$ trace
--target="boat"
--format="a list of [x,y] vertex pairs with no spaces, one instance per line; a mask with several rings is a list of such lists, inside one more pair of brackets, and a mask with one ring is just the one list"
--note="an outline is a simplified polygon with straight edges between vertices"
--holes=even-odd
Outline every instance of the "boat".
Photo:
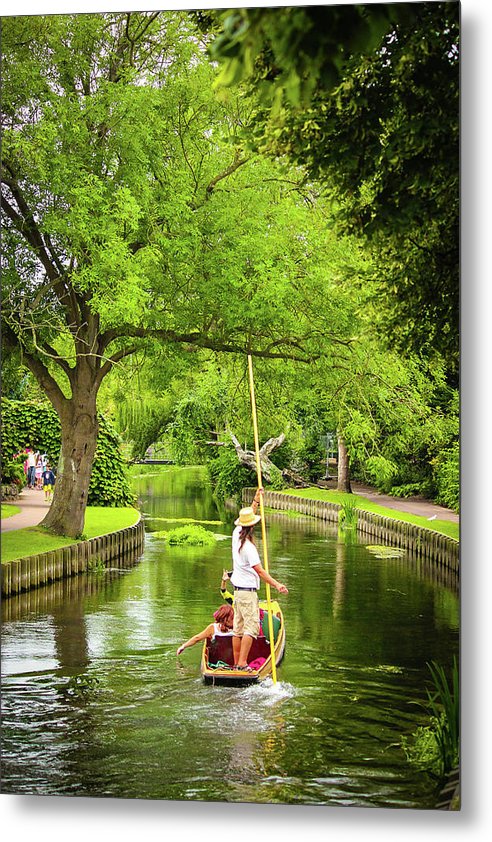
[[[249,664],[253,664],[253,671],[238,670],[233,668],[232,634],[220,636],[204,641],[201,662],[201,672],[205,684],[238,686],[259,683],[272,674],[272,657],[268,627],[268,607],[266,602],[262,601],[259,608],[263,611],[261,623],[263,634],[254,640],[248,658]],[[274,654],[276,666],[280,664],[285,652],[285,627],[283,615],[278,602],[272,601],[271,606],[274,629]]]

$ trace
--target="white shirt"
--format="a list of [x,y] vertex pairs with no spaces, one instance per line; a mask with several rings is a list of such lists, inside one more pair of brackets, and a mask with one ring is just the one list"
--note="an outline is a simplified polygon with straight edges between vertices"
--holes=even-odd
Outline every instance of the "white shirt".
[[221,628],[220,624],[216,623],[214,623],[214,637],[221,636],[225,636],[232,635],[232,629],[230,629],[226,631],[225,632],[221,630]]
[[231,577],[231,581],[234,587],[254,588],[258,590],[260,586],[260,579],[253,567],[261,563],[257,548],[249,539],[246,539],[241,550],[239,548],[239,543],[242,527],[237,525],[233,533],[232,541],[233,573]]

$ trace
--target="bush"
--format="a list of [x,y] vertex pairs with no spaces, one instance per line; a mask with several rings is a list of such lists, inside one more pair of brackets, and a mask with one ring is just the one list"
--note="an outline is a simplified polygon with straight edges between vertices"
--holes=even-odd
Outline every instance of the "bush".
[[120,450],[120,438],[112,426],[103,416],[99,415],[99,430],[88,495],[88,505],[97,506],[121,507],[131,505],[135,502],[135,497],[131,490],[129,468]]
[[445,451],[434,461],[435,475],[435,480],[437,488],[437,501],[442,504],[458,512],[460,508],[460,455],[459,444],[457,441],[451,448]]
[[18,485],[21,489],[26,483],[26,476],[22,464],[14,460],[8,460],[4,463],[2,460],[1,479],[2,485],[8,485],[13,484]]
[[214,495],[218,500],[229,499],[234,499],[239,500],[243,488],[249,486],[256,484],[256,474],[240,464],[238,460],[235,451],[231,448],[223,447],[219,455],[209,462],[207,466],[214,489]]
[[271,481],[269,485],[270,488],[277,491],[284,489],[286,487],[281,470],[274,466],[271,471]]
[[51,404],[28,401],[9,400],[3,397],[1,402],[2,416],[2,429],[1,438],[3,455],[7,460],[15,454],[24,452],[26,447],[31,447],[47,454],[51,464],[56,464],[60,449],[60,435],[61,431],[59,419]]

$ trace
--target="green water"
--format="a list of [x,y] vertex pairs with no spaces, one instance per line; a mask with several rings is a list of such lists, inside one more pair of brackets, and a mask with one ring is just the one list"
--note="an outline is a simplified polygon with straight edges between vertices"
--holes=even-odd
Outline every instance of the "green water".
[[2,644],[3,792],[133,798],[241,801],[433,809],[437,792],[434,782],[408,765],[399,740],[427,721],[422,707],[429,676],[426,662],[434,659],[448,668],[458,650],[459,608],[457,592],[411,559],[377,559],[360,539],[340,541],[334,529],[314,519],[268,515],[269,556],[272,573],[289,587],[289,596],[281,596],[287,631],[286,655],[278,671],[278,683],[238,689],[203,686],[199,672],[200,646],[187,650],[177,659],[176,646],[209,623],[213,610],[221,604],[219,585],[223,567],[230,567],[230,538],[211,548],[171,549],[151,533],[173,527],[170,518],[218,521],[205,528],[230,536],[235,513],[217,509],[203,470],[166,467],[134,480],[146,518],[147,537],[144,555],[134,566],[81,576],[5,601]]

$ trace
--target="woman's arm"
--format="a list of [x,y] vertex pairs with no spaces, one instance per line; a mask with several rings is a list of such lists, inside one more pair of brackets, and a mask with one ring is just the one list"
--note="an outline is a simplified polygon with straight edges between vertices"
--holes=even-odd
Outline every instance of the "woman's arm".
[[256,492],[254,498],[252,502],[252,507],[255,515],[260,501],[260,495],[264,494],[264,490],[263,487],[259,487]]
[[277,589],[280,593],[287,594],[288,590],[286,586],[276,580],[268,573],[264,569],[261,564],[253,566],[253,568],[261,579]]
[[187,641],[178,647],[176,654],[179,655],[183,652],[183,650],[194,645],[199,642],[205,639],[212,637],[214,632],[214,624],[212,623],[203,630],[203,631],[197,634],[192,637]]
[[224,569],[221,582],[220,589],[221,594],[223,598],[228,604],[233,605],[234,601],[234,595],[229,592],[226,587],[226,583],[230,578],[228,572]]

